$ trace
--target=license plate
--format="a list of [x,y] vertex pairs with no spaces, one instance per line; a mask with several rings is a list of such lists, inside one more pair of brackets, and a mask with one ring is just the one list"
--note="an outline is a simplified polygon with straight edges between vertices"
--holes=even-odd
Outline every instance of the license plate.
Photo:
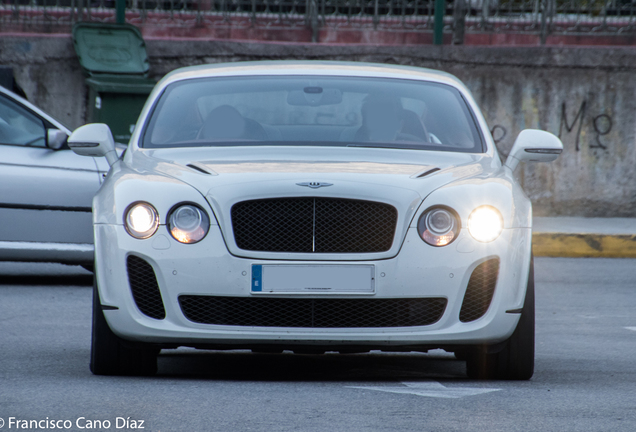
[[252,265],[252,293],[310,294],[373,294],[375,290],[375,267],[371,265]]

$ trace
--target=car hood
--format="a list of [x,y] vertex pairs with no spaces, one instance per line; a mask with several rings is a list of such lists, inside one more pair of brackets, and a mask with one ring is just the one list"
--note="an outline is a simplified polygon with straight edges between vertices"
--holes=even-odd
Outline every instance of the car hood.
[[[423,198],[433,190],[457,180],[491,171],[498,166],[489,155],[481,154],[366,148],[316,147],[222,147],[218,148],[188,148],[152,150],[139,149],[135,152],[133,167],[173,177],[194,187],[205,196],[216,193],[228,187],[236,192],[241,189],[258,188],[260,197],[294,194],[304,195],[309,191],[333,194],[346,184],[357,185],[359,195],[368,193],[380,199],[376,191],[366,190],[375,187],[387,187],[408,190]],[[323,187],[311,187],[310,183],[321,183]],[[332,185],[327,188],[324,183]]]
[[[489,155],[461,153],[382,149],[322,147],[224,147],[150,150],[138,148],[125,158],[127,165],[139,173],[161,175],[172,178],[196,188],[208,201],[230,249],[235,255],[244,256],[245,252],[237,249],[232,237],[231,207],[238,202],[257,199],[296,197],[315,197],[352,199],[383,202],[394,206],[398,211],[396,237],[403,239],[422,201],[433,191],[450,183],[473,177],[486,177],[499,167]],[[392,250],[379,255],[386,258],[397,254],[401,244],[398,240]],[[251,258],[272,258],[266,254],[249,252]],[[366,257],[352,254],[346,259],[362,259]]]

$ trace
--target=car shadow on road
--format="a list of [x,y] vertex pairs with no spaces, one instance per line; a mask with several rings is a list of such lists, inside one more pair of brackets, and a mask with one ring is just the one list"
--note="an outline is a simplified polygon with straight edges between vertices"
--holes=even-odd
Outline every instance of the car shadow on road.
[[387,353],[375,352],[360,354],[347,354],[329,353],[321,355],[294,354],[285,352],[281,354],[264,354],[245,351],[232,352],[164,350],[159,357],[158,377],[243,381],[384,381],[434,379],[466,379],[465,362],[457,360],[452,354],[437,349],[428,354],[418,353]]

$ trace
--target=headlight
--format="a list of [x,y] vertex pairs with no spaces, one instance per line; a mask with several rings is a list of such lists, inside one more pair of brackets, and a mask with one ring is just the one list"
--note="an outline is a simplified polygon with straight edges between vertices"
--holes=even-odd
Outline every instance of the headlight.
[[445,246],[451,243],[458,235],[460,227],[459,220],[453,211],[444,207],[432,207],[423,213],[418,222],[418,231],[422,239],[431,246]]
[[474,210],[470,215],[468,221],[468,230],[472,237],[481,242],[490,242],[496,239],[501,233],[503,229],[503,219],[499,211],[490,206],[482,206]]
[[151,237],[156,231],[159,224],[159,220],[157,212],[153,206],[144,202],[139,202],[130,206],[126,212],[125,223],[125,227],[128,233],[132,236],[139,239],[145,239]]
[[171,213],[169,219],[169,230],[172,236],[179,242],[188,244],[195,243],[203,239],[209,230],[210,222],[208,215],[197,206],[189,204],[183,204],[175,208]]

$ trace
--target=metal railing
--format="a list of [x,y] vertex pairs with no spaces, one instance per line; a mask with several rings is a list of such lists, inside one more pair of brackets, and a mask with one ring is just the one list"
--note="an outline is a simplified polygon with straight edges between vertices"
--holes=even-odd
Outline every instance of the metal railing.
[[[136,25],[152,25],[170,27],[262,28],[311,29],[315,40],[321,28],[338,31],[374,30],[408,32],[430,32],[434,30],[435,5],[444,4],[442,13],[444,33],[453,33],[453,38],[461,42],[464,33],[515,33],[540,35],[543,42],[549,34],[597,34],[612,35],[634,33],[636,29],[636,0],[448,0],[444,2],[433,0],[126,0],[126,21]],[[73,23],[80,21],[115,22],[115,0],[0,0],[0,31],[44,31],[53,32],[68,31]]]
[[636,31],[636,0],[468,0],[471,4],[468,9],[465,19],[466,30],[472,32],[502,32],[539,33],[543,40],[549,34],[618,34]]

